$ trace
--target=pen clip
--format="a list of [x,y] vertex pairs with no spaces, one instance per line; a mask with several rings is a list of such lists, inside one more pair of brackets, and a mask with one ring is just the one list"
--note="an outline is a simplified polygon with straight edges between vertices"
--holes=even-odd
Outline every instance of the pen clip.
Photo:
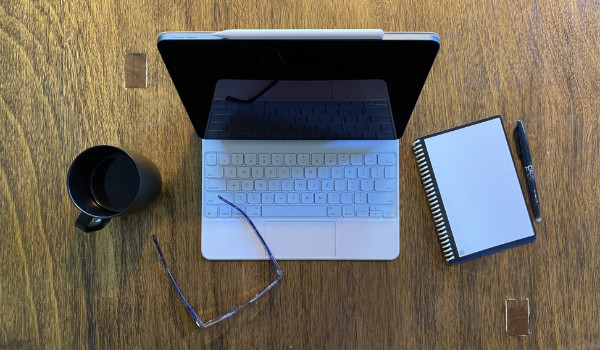
[[523,125],[520,119],[517,123],[517,125],[514,130],[513,137],[514,135],[515,145],[516,143],[517,154],[520,159],[522,159],[523,155],[522,147],[521,142],[521,137]]

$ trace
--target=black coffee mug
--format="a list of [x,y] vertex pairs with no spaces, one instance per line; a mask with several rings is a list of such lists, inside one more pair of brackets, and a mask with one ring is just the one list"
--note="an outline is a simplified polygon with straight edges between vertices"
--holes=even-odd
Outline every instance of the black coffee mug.
[[160,174],[154,163],[141,154],[131,151],[126,151],[116,147],[107,145],[99,145],[87,149],[75,158],[70,167],[67,177],[67,186],[69,194],[73,202],[81,212],[75,223],[76,227],[85,232],[91,232],[104,228],[113,217],[133,212],[143,208],[150,204],[160,193],[162,183]]

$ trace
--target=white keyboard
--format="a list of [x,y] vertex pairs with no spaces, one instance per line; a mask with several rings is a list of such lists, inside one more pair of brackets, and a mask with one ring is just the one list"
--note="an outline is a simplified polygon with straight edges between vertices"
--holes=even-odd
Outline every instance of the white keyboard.
[[251,217],[276,218],[334,218],[338,219],[363,218],[394,219],[397,214],[397,155],[393,153],[288,153],[237,153],[209,152],[204,155],[204,216],[209,219],[240,217],[240,213],[219,199],[220,195],[236,204]]

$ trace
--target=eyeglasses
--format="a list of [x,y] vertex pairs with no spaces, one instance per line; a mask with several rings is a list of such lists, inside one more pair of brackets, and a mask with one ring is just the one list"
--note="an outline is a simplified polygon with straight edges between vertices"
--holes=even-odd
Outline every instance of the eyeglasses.
[[166,271],[186,309],[199,328],[207,328],[224,320],[232,316],[242,309],[251,304],[262,296],[275,286],[280,281],[283,276],[283,272],[277,261],[270,250],[265,241],[250,218],[248,217],[246,213],[237,206],[219,195],[218,198],[238,211],[247,221],[250,224],[264,248],[270,260],[270,264],[277,276],[275,280],[271,283],[263,290],[254,296],[246,300],[246,302],[242,305],[233,307],[229,312],[209,321],[203,322],[194,309],[183,295],[170,270],[165,259],[157,239],[155,235],[153,235],[153,239]]

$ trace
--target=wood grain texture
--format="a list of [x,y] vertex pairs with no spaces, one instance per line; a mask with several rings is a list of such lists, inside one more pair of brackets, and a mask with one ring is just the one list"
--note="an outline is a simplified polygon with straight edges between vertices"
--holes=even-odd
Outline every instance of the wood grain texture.
[[[5,0],[0,3],[0,239],[0,348],[121,348],[434,349],[600,348],[600,290],[598,282],[600,233],[598,112],[600,108],[600,5],[597,0],[552,1],[312,0],[293,2],[257,0],[141,1],[61,1]],[[228,28],[381,28],[387,31],[434,31],[441,36],[441,49],[400,145],[401,255],[392,262],[281,262],[287,276],[267,298],[219,327],[200,332],[191,322],[165,276],[152,243],[151,234],[157,234],[179,283],[191,303],[208,316],[224,311],[256,291],[269,277],[265,262],[208,262],[200,254],[200,144],[156,49],[157,33],[170,30],[220,30]],[[544,221],[536,225],[538,241],[452,267],[444,266],[410,147],[416,137],[487,117],[501,113],[508,129],[520,118],[524,121],[532,148]],[[88,146],[110,144],[143,153],[157,164],[165,185],[159,198],[148,210],[113,220],[105,230],[92,234],[78,233],[73,224],[78,213],[66,193],[66,173],[73,158]],[[529,337],[508,337],[505,332],[504,299],[530,299],[531,312]],[[148,89],[124,89],[124,54],[147,53]]]

